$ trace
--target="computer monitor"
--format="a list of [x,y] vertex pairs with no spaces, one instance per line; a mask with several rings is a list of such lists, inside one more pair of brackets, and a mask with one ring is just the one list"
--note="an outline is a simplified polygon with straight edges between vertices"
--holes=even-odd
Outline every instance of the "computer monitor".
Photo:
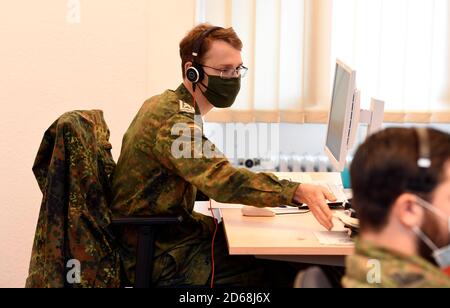
[[353,147],[359,123],[363,123],[368,124],[367,134],[369,135],[380,129],[383,121],[384,109],[384,102],[379,100],[372,99],[371,110],[360,110],[360,93],[356,88],[356,72],[347,65],[338,59],[336,65],[331,105],[329,116],[325,147],[325,151],[337,172],[344,171],[348,151]]
[[351,136],[352,113],[354,101],[357,94],[355,82],[356,82],[356,72],[342,62],[337,59],[335,73],[330,112],[329,115],[326,139],[325,151],[337,171],[342,171],[345,165],[348,147],[349,139]]

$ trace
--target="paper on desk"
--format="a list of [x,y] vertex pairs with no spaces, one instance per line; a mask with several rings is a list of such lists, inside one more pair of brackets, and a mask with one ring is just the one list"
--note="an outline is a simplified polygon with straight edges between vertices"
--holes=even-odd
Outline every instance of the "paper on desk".
[[349,235],[347,231],[316,231],[318,232],[314,232],[314,234],[318,240],[320,244],[325,245],[351,245],[354,243],[353,242]]

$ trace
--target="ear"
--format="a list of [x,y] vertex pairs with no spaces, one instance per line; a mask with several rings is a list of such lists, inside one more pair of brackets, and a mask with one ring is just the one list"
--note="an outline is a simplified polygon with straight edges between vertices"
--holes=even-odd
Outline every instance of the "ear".
[[187,69],[193,65],[193,63],[189,61],[185,63],[184,68],[185,73]]
[[404,193],[396,199],[392,208],[392,215],[400,224],[409,229],[421,225],[423,220],[424,210],[421,206],[417,204],[417,197],[413,194],[408,193]]

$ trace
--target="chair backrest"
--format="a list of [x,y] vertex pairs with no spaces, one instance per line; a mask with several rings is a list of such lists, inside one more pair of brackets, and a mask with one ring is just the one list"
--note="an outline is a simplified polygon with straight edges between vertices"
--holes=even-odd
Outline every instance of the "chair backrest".
[[326,275],[320,267],[311,267],[299,273],[296,278],[294,285],[295,288],[332,288],[332,285]]
[[[56,120],[45,133],[34,164],[33,170],[43,195],[33,248],[27,287],[120,287],[120,256],[110,229],[111,217],[109,206],[110,191],[109,178],[115,166],[110,150],[109,132],[101,110],[75,111],[66,113]],[[70,265],[82,264],[81,272],[77,273]]]

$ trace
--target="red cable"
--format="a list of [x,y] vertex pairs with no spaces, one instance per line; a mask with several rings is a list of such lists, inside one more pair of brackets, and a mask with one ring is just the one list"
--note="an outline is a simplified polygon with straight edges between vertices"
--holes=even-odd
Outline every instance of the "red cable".
[[212,238],[211,249],[211,258],[212,266],[211,264],[212,270],[210,289],[214,288],[214,280],[215,270],[214,251],[214,244],[216,235],[218,228],[218,222],[216,218],[215,217],[213,209],[212,210],[211,199],[209,202],[211,214],[212,214],[215,225],[215,230]]

